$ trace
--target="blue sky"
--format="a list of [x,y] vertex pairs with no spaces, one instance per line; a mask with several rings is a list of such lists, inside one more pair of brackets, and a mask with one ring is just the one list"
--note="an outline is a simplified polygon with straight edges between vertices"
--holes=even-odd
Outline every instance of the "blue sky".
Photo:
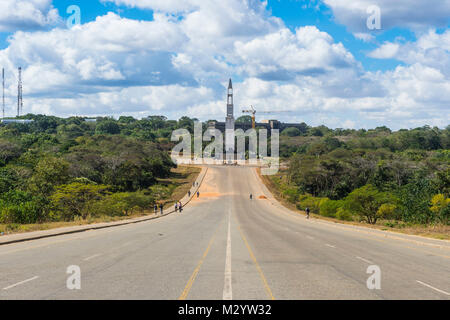
[[[372,50],[376,47],[376,43],[369,43],[356,39],[351,32],[348,31],[345,26],[335,21],[332,11],[323,4],[319,6],[319,10],[314,4],[306,5],[304,4],[309,1],[293,0],[270,0],[268,3],[268,8],[274,16],[281,18],[288,28],[294,31],[299,27],[311,25],[316,25],[319,29],[332,35],[335,40],[343,43],[359,61],[361,61],[366,69],[371,71],[393,69],[402,62],[392,59],[388,59],[380,60],[367,57],[366,53]],[[131,8],[125,5],[115,5],[114,3],[88,0],[58,0],[53,2],[53,6],[57,9],[63,18],[70,16],[65,12],[70,5],[78,5],[82,10],[82,23],[92,22],[99,16],[105,15],[110,11],[116,12],[124,18],[153,21],[153,10],[149,9],[144,10],[135,8]],[[396,28],[379,34],[377,37],[377,42],[391,41],[400,36],[408,41],[415,40],[415,34],[409,30]],[[7,47],[7,37],[12,33],[1,33],[1,48]]]
[[[234,78],[237,110],[251,104],[262,110],[293,110],[289,116],[280,114],[280,120],[305,121],[313,125],[325,124],[331,127],[372,127],[385,124],[395,128],[429,125],[448,126],[449,105],[450,33],[449,28],[450,0],[431,0],[425,5],[423,1],[355,0],[350,3],[343,0],[267,0],[231,0],[227,2],[215,0],[146,0],[9,0],[0,7],[0,60],[7,73],[7,102],[12,105],[14,101],[15,69],[20,65],[24,68],[25,104],[29,112],[60,115],[106,115],[119,116],[125,114],[141,117],[153,114],[164,114],[171,118],[187,115],[204,119],[221,119],[224,112],[224,88],[229,77]],[[381,30],[369,30],[365,24],[370,15],[365,9],[374,4],[380,9]],[[65,21],[69,16],[66,11],[70,5],[79,5],[81,12],[81,25],[71,29],[66,28]]]
[[[372,59],[365,54],[376,47],[376,43],[367,43],[358,39],[343,25],[339,23],[334,19],[332,11],[324,5],[320,5],[318,9],[315,5],[305,5],[305,1],[292,0],[284,1],[273,0],[275,1],[269,1],[269,7],[274,15],[282,18],[288,27],[293,30],[299,27],[311,25],[316,25],[319,29],[328,33],[337,41],[342,42],[363,65],[368,70],[374,71],[379,70],[393,69],[402,62],[393,59],[386,59],[382,60],[376,59]],[[377,42],[391,41],[400,35],[407,40],[414,40],[415,36],[412,31],[397,29],[386,32],[377,34]]]

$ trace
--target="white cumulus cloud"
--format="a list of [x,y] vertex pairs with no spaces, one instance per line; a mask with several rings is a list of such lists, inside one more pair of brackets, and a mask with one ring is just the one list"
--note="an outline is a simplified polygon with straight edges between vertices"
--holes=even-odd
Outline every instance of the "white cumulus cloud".
[[450,16],[450,0],[387,0],[322,0],[326,5],[332,9],[334,15],[338,22],[347,26],[349,30],[356,33],[361,32],[368,32],[367,24],[367,20],[370,15],[366,12],[370,6],[375,5],[379,7],[381,11],[381,26],[384,30],[396,27],[405,27],[415,29],[429,28],[430,26],[441,27],[445,27],[448,25]]
[[30,30],[39,29],[49,25],[55,24],[60,21],[60,18],[57,10],[52,5],[52,0],[2,0],[0,3],[0,32],[9,32],[19,30]]
[[[373,127],[379,125],[387,125],[395,129],[426,124],[444,126],[449,123],[450,87],[450,32],[422,31],[415,42],[389,41],[368,54],[372,57],[382,59],[390,58],[402,61],[403,65],[388,71],[368,72],[344,45],[315,26],[306,26],[291,30],[285,27],[282,21],[269,13],[266,1],[254,0],[205,1],[195,0],[180,1],[170,0],[110,0],[119,5],[153,10],[153,21],[129,20],[111,12],[72,29],[58,28],[30,32],[20,28],[9,38],[7,48],[0,50],[0,65],[5,67],[7,74],[7,91],[8,115],[14,115],[17,66],[23,66],[25,112],[61,115],[132,115],[138,117],[161,113],[173,119],[185,115],[205,120],[212,119],[223,120],[226,106],[226,89],[228,78],[235,75],[235,117],[240,116],[242,108],[253,105],[260,111],[293,111],[269,116],[290,122],[304,121],[313,125],[325,124],[334,127]],[[356,12],[367,2],[357,0],[348,4]],[[40,0],[46,6],[41,10],[52,10],[50,1]],[[340,8],[341,1],[324,0]],[[359,35],[362,40],[372,41],[371,36]]]

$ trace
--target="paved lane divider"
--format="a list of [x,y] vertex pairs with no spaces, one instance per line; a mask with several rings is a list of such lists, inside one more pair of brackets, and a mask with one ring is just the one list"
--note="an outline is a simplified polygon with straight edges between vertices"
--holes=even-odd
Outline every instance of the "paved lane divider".
[[93,255],[84,259],[83,260],[83,261],[87,261],[91,260],[100,256],[102,256],[102,254],[97,254]]
[[436,288],[430,285],[425,283],[418,280],[416,280],[416,282],[431,289],[436,291],[440,293],[445,295],[450,296],[450,293],[447,292]]
[[374,263],[364,258],[357,256],[356,258],[362,261],[372,265]]
[[228,229],[227,244],[226,253],[225,274],[224,283],[223,296],[223,300],[232,300],[232,281],[231,260],[231,207],[229,210]]
[[186,299],[199,272],[201,267],[204,262],[206,258],[215,239],[218,230],[220,226],[219,226],[214,233],[206,249],[203,254],[202,258],[201,258],[192,274],[185,287],[181,295],[178,299],[179,300],[186,300]]
[[35,276],[35,277],[30,278],[20,282],[14,284],[7,287],[3,288],[3,290],[8,290],[20,285],[24,284],[31,281],[35,280],[39,278],[39,276]]
[[240,227],[238,226],[241,236],[247,248],[251,258],[253,261],[255,265],[262,280],[267,294],[271,300],[275,300],[275,299],[269,286],[267,280],[264,275],[264,274],[251,249],[246,238],[243,233]]

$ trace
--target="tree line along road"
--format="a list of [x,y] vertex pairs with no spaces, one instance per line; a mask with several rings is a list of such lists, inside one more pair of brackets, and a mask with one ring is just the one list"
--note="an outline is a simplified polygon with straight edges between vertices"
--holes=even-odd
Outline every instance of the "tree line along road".
[[[219,300],[276,299],[450,299],[450,242],[384,232],[363,228],[306,219],[289,211],[276,202],[257,176],[255,168],[241,167],[211,166],[200,188],[200,198],[195,197],[183,211],[151,221],[117,227],[0,246],[0,299],[215,299]],[[69,291],[67,283],[69,266],[79,266],[81,273],[81,289]],[[367,284],[372,266],[377,266],[381,272],[379,281],[380,289],[369,289]],[[255,195],[250,201],[249,194]]]

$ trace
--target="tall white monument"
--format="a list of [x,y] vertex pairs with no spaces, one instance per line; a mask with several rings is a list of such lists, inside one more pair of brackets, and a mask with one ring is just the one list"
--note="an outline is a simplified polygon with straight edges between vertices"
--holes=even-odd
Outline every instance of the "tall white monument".
[[229,81],[227,101],[227,112],[225,130],[225,144],[226,158],[228,163],[234,162],[235,140],[235,125],[234,112],[233,95],[232,80],[230,79]]

